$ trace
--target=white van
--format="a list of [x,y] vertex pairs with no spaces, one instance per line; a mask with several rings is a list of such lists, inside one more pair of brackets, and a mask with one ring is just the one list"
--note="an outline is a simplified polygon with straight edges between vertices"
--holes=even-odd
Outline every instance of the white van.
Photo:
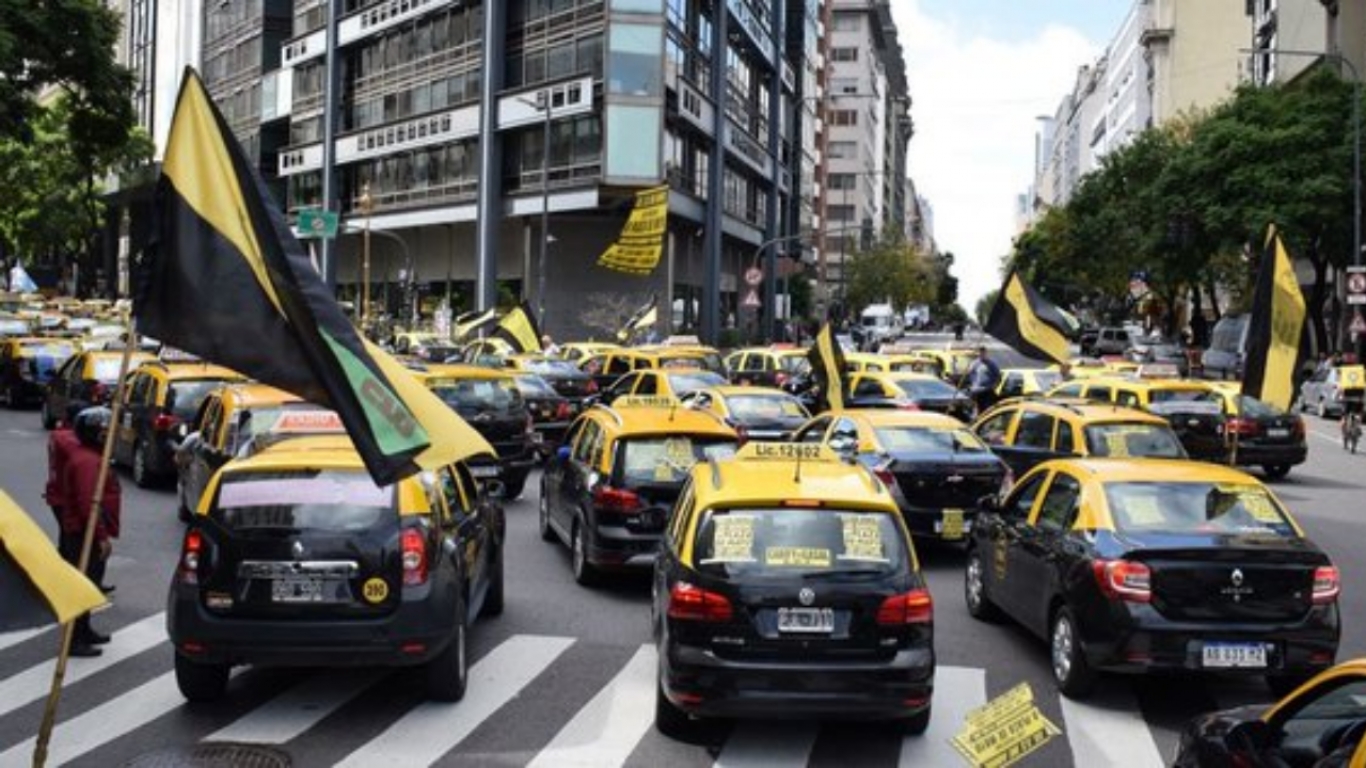
[[1250,316],[1246,314],[1227,315],[1216,323],[1211,334],[1210,346],[1202,353],[1202,364],[1206,378],[1231,378],[1238,379],[1242,377],[1247,345],[1247,339],[1250,327]]
[[902,336],[904,327],[902,315],[895,311],[890,304],[874,304],[866,307],[860,315],[863,337],[867,345],[874,346],[881,342],[897,339]]

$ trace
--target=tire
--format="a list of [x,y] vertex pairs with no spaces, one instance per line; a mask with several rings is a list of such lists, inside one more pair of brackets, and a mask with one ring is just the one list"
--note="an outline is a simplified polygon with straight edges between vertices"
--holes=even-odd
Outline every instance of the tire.
[[1291,465],[1264,465],[1263,472],[1269,480],[1280,480],[1287,476],[1291,470]]
[[541,540],[547,542],[554,542],[558,539],[551,525],[549,517],[550,513],[547,498],[547,489],[544,480],[540,483],[540,496],[538,506],[538,527]]
[[673,739],[688,742],[695,739],[698,730],[698,724],[685,712],[668,700],[663,691],[662,685],[657,685],[655,721],[656,729],[663,735]]
[[500,547],[495,560],[490,567],[491,571],[489,584],[481,610],[481,616],[488,617],[500,616],[504,612],[505,594],[504,558]]
[[512,501],[518,499],[524,491],[527,478],[527,474],[524,473],[519,476],[510,478],[504,481],[504,491],[502,499],[505,501]]
[[147,465],[147,450],[144,442],[139,440],[134,446],[131,458],[130,472],[135,485],[141,488],[148,488],[154,486],[156,478]]
[[575,581],[582,586],[594,586],[598,581],[598,572],[588,560],[586,550],[587,545],[585,538],[583,521],[581,516],[575,518],[572,524],[570,540],[571,558],[571,568]]
[[964,595],[969,614],[977,620],[989,622],[998,622],[1002,617],[1001,611],[991,600],[987,592],[985,571],[979,550],[975,548],[969,551],[965,565],[964,586]]
[[931,707],[927,705],[925,709],[910,717],[905,719],[900,722],[901,731],[906,735],[913,736],[921,736],[926,732],[930,724],[931,718]]
[[464,697],[468,681],[467,650],[467,631],[464,599],[457,601],[455,633],[446,647],[424,667],[426,692],[429,699],[441,702],[458,702]]
[[1096,679],[1095,673],[1088,665],[1076,628],[1075,618],[1068,607],[1062,606],[1056,612],[1050,625],[1049,639],[1050,665],[1056,685],[1060,693],[1070,699],[1079,700],[1088,695],[1094,687]]
[[1309,680],[1313,675],[1309,673],[1292,673],[1284,674],[1267,675],[1265,681],[1269,689],[1277,699],[1286,697],[1301,685]]
[[222,698],[226,690],[230,670],[228,664],[206,664],[194,662],[178,652],[175,656],[175,674],[178,687],[185,699],[190,702],[201,703],[214,701]]
[[45,396],[40,411],[40,416],[42,427],[46,430],[51,430],[55,428],[56,424],[56,420],[52,417],[50,405],[47,398]]

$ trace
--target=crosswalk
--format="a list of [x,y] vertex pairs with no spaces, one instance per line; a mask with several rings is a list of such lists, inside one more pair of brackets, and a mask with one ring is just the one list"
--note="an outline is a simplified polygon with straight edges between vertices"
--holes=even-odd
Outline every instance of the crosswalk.
[[[268,671],[236,669],[228,695],[247,702],[197,709],[187,706],[176,687],[161,613],[121,628],[101,658],[73,660],[67,672],[68,691],[79,685],[80,702],[65,704],[51,743],[49,765],[96,764],[107,745],[120,745],[114,753],[128,755],[207,742],[271,745],[290,751],[314,749],[321,741],[341,750],[324,758],[296,753],[296,764],[357,767],[485,764],[547,766],[711,765],[728,768],[841,764],[828,756],[843,754],[839,731],[815,723],[745,722],[718,728],[715,740],[691,746],[670,742],[653,728],[656,657],[654,646],[590,648],[573,637],[516,634],[499,642],[470,665],[467,697],[458,704],[425,703],[414,696],[397,708],[382,706],[400,672],[376,669],[305,671],[283,675],[278,689],[249,680]],[[1071,765],[1155,768],[1166,763],[1133,693],[1125,686],[1110,686],[1092,702],[1072,702],[1035,686],[1063,733],[1045,760],[1024,765]],[[933,719],[926,735],[905,738],[890,728],[868,727],[857,731],[858,755],[877,754],[887,766],[964,766],[950,742],[968,713],[995,694],[985,669],[941,664],[937,671]],[[0,637],[0,766],[28,765],[52,667],[49,660],[18,670],[5,667],[6,653],[53,640],[51,632]],[[569,668],[589,656],[615,659],[614,666],[584,692],[584,671]],[[490,756],[491,745],[518,743],[517,750]],[[556,695],[568,700],[561,708],[549,706]],[[553,710],[559,719],[548,724],[543,713]],[[376,711],[388,720],[374,723]]]

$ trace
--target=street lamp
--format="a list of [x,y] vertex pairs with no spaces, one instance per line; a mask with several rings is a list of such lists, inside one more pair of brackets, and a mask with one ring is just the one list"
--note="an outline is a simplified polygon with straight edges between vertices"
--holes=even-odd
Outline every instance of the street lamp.
[[368,181],[363,183],[361,195],[358,202],[360,209],[364,216],[364,227],[362,251],[362,279],[361,324],[362,328],[368,330],[371,322],[370,299],[371,271],[371,216],[373,209],[373,199],[370,193],[370,186]]
[[[1253,54],[1265,54],[1333,59],[1350,71],[1353,80],[1352,118],[1354,135],[1353,146],[1354,150],[1353,163],[1353,237],[1352,266],[1358,270],[1363,266],[1362,243],[1362,196],[1361,163],[1362,145],[1361,116],[1362,82],[1359,72],[1349,59],[1337,52],[1271,48],[1258,48],[1256,49],[1240,49],[1241,52]],[[1366,334],[1357,334],[1356,354],[1360,361],[1363,344],[1366,340]]]
[[537,279],[537,320],[544,324],[545,302],[546,261],[548,245],[551,240],[548,231],[548,170],[550,150],[550,129],[553,111],[552,99],[548,90],[542,90],[537,93],[535,101],[516,96],[517,101],[543,111],[541,186],[541,241],[538,254]]

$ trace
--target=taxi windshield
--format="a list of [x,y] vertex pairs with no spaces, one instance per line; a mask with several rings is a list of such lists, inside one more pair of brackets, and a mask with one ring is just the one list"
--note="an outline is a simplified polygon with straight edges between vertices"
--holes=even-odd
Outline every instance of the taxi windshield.
[[525,396],[550,397],[555,395],[554,389],[541,376],[534,374],[523,374],[516,377],[518,390]]
[[616,485],[634,486],[653,484],[682,484],[695,462],[713,459],[723,459],[734,455],[736,445],[732,439],[679,435],[629,437],[620,442]]
[[723,385],[727,382],[723,377],[710,371],[697,371],[670,373],[668,377],[670,388],[677,397],[697,390],[713,386]]
[[167,391],[165,410],[184,420],[190,420],[195,416],[205,398],[213,391],[223,385],[224,381],[215,379],[207,380],[184,380],[171,383]]
[[230,451],[235,452],[236,448],[247,444],[255,437],[269,432],[278,420],[281,414],[287,411],[303,411],[326,410],[317,405],[301,402],[285,404],[257,406],[242,410],[237,417],[235,435],[229,442]]
[[1291,537],[1298,535],[1281,507],[1264,488],[1256,485],[1169,481],[1165,482],[1118,482],[1105,485],[1106,498],[1116,530],[1137,533],[1232,533],[1273,535]]
[[807,415],[799,400],[789,395],[773,393],[771,394],[749,394],[729,396],[726,400],[727,408],[734,417],[741,420],[756,420],[794,418],[805,419]]
[[21,357],[30,358],[44,357],[49,358],[65,358],[74,355],[74,348],[70,343],[44,341],[40,342],[31,342],[23,343],[20,348]]
[[473,414],[490,411],[502,414],[515,411],[523,407],[522,395],[511,381],[502,379],[461,379],[457,380],[439,380],[432,383],[431,390],[448,405],[461,414]]
[[1136,423],[1103,423],[1088,425],[1083,429],[1089,455],[1095,457],[1139,457],[1184,458],[1186,454],[1179,440],[1169,427],[1164,424]]
[[528,361],[523,365],[527,371],[542,374],[574,375],[580,372],[578,368],[568,361],[556,360],[543,359]]
[[1149,397],[1150,402],[1155,404],[1177,402],[1218,402],[1218,395],[1214,392],[1202,389],[1155,389],[1150,390]]
[[739,508],[707,511],[699,522],[693,550],[693,562],[699,571],[728,577],[785,578],[837,577],[841,575],[882,576],[904,572],[908,567],[907,549],[893,517],[889,514],[825,508]]
[[92,380],[109,384],[117,381],[121,368],[121,356],[101,357],[92,360],[93,373]]
[[300,469],[275,472],[241,472],[224,474],[209,514],[225,528],[237,531],[255,530],[356,532],[378,527],[394,519],[395,486],[378,487],[365,471]]
[[905,378],[899,378],[892,381],[906,397],[915,399],[936,398],[953,398],[958,392],[950,385],[937,379]]
[[985,453],[990,450],[978,437],[966,428],[947,427],[899,426],[876,427],[875,432],[883,449],[893,453]]

